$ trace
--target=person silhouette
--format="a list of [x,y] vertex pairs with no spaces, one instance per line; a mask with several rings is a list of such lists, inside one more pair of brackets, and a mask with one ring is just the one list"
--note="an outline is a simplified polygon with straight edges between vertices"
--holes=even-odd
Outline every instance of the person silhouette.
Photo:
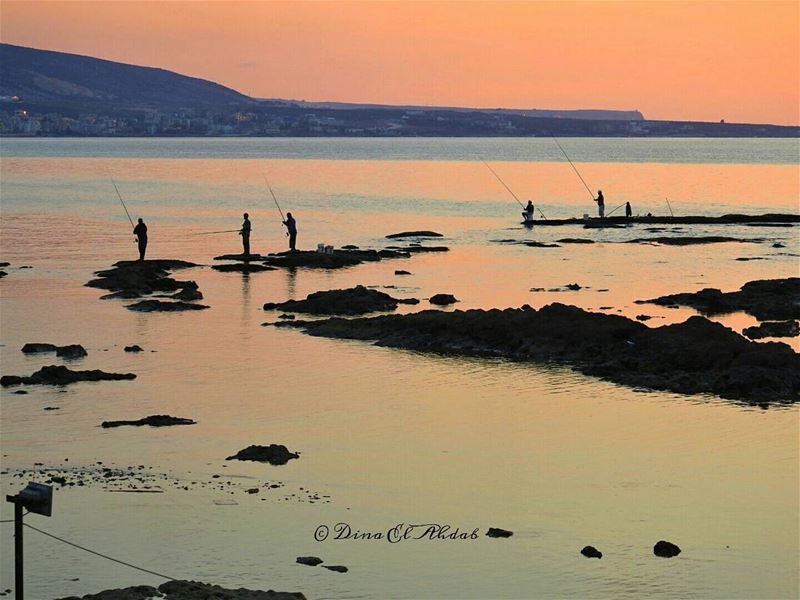
[[244,213],[242,227],[239,233],[242,237],[243,249],[243,255],[250,256],[250,242],[251,224],[248,213]]
[[598,190],[598,196],[594,200],[598,205],[598,209],[599,217],[602,218],[604,217],[604,209],[605,207],[604,202],[604,198],[602,190]]
[[138,224],[134,227],[133,232],[137,239],[139,255],[139,261],[143,261],[145,257],[146,249],[148,241],[147,232],[147,227],[142,218],[138,218]]
[[286,220],[282,223],[287,227],[287,231],[289,235],[289,247],[292,252],[296,251],[296,242],[297,234],[296,221],[293,217],[291,212],[286,212]]

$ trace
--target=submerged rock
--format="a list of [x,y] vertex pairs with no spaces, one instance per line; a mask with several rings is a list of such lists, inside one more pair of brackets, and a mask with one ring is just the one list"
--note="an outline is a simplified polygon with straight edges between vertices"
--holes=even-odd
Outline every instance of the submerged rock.
[[323,563],[324,561],[318,557],[310,556],[304,557],[297,557],[296,561],[297,563],[309,566],[316,566]]
[[23,384],[64,385],[82,381],[125,380],[135,379],[136,375],[132,373],[110,373],[99,370],[74,371],[63,366],[50,365],[42,368],[30,376],[17,376],[5,375],[0,378],[0,385],[4,387]]
[[84,357],[88,355],[87,351],[79,344],[71,344],[73,345],[62,346],[56,348],[56,356],[69,359],[76,359]]
[[125,352],[130,352],[135,353],[144,351],[142,347],[136,344],[132,345],[123,347]]
[[349,569],[345,566],[339,565],[322,565],[323,568],[336,572],[343,573],[347,573]]
[[507,538],[513,535],[513,531],[506,530],[499,528],[489,528],[485,534],[487,537],[498,538]]
[[659,237],[629,239],[626,243],[637,243],[650,244],[654,243],[664,245],[680,246],[706,244],[730,242],[751,243],[757,243],[762,240],[756,239],[746,239],[734,238],[723,236],[677,236],[673,237],[667,236]]
[[241,263],[233,263],[229,264],[213,265],[212,268],[217,271],[224,272],[236,272],[247,273],[269,271],[276,270],[276,267],[260,264],[245,262]]
[[448,294],[440,293],[432,296],[429,300],[430,303],[436,305],[447,305],[455,303],[459,301],[452,294]]
[[213,260],[230,261],[250,261],[263,260],[268,257],[265,255],[256,254],[250,253],[252,254],[227,254],[219,256],[215,256]]
[[437,232],[431,231],[423,230],[421,231],[410,231],[391,234],[386,236],[387,239],[396,239],[414,237],[414,238],[427,237],[443,237],[443,234]]
[[743,311],[754,316],[761,321],[774,321],[800,318],[800,278],[795,277],[786,279],[756,280],[744,284],[738,292],[724,292],[715,288],[706,288],[694,293],[682,293],[663,296],[653,299],[635,301],[639,304],[650,303],[667,306],[672,305],[689,306],[704,314],[712,315]]
[[106,421],[102,422],[101,427],[106,428],[113,428],[123,426],[142,426],[146,425],[154,427],[172,426],[179,425],[188,425],[197,424],[193,419],[175,417],[168,415],[153,415],[134,421],[127,420],[115,421]]
[[308,295],[305,300],[291,300],[281,303],[264,303],[263,310],[279,310],[319,315],[358,315],[373,312],[395,310],[399,304],[418,304],[418,299],[403,299],[395,298],[383,292],[366,288],[359,285],[354,288],[316,292]]
[[305,596],[299,592],[281,592],[270,590],[265,591],[242,588],[234,589],[224,588],[220,586],[191,581],[169,581],[159,586],[158,591],[165,595],[166,600],[305,600]]
[[395,269],[394,274],[399,276],[402,275],[411,275],[411,272],[410,272],[406,270],[396,270]]
[[680,554],[681,550],[678,546],[667,541],[661,540],[656,543],[653,549],[654,555],[668,558],[676,556]]
[[622,316],[588,312],[576,307],[555,303],[536,310],[526,306],[520,309],[451,311],[427,310],[413,314],[279,323],[281,327],[297,327],[314,336],[368,340],[380,345],[448,355],[497,357],[541,363],[566,363],[583,373],[625,385],[687,394],[712,393],[722,397],[753,402],[797,402],[800,398],[800,356],[785,344],[752,342],[720,324],[695,316],[682,323],[653,328]]
[[763,322],[756,326],[752,326],[744,329],[743,334],[749,338],[754,339],[759,339],[767,337],[795,337],[800,335],[800,322],[793,320],[779,321]]
[[563,238],[555,241],[563,244],[591,244],[595,243],[594,240],[583,238]]
[[299,454],[290,452],[285,445],[271,444],[268,446],[252,445],[238,452],[237,454],[227,457],[226,460],[237,460],[246,461],[267,462],[273,465],[284,465],[291,459],[295,459],[299,458]]
[[582,555],[588,558],[593,558],[602,559],[602,553],[598,550],[592,546],[585,546],[581,551]]
[[178,301],[170,302],[150,299],[145,300],[126,306],[129,310],[141,312],[178,312],[187,311],[208,309],[209,306]]

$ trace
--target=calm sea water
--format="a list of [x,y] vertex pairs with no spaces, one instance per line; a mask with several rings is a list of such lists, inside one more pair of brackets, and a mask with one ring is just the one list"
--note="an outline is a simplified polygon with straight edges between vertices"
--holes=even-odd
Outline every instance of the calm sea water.
[[[115,494],[98,487],[57,490],[53,518],[25,517],[33,526],[166,575],[240,587],[302,591],[311,598],[482,598],[617,597],[790,598],[798,596],[798,412],[795,407],[758,409],[709,397],[634,391],[559,368],[421,355],[260,326],[276,319],[261,304],[359,284],[385,286],[396,296],[426,298],[437,292],[454,293],[461,308],[541,305],[556,301],[628,316],[652,314],[651,326],[683,320],[693,312],[633,304],[636,299],[711,286],[731,290],[752,279],[797,275],[800,241],[795,228],[690,227],[662,232],[519,227],[519,206],[480,161],[486,159],[523,201],[531,198],[549,218],[593,213],[594,203],[552,140],[13,139],[0,141],[0,260],[12,262],[0,284],[0,358],[3,373],[27,374],[57,359],[25,356],[18,350],[25,342],[82,343],[90,354],[72,367],[137,372],[136,381],[72,385],[63,390],[29,387],[29,395],[1,394],[2,493],[18,489],[15,468],[128,464],[170,477],[163,494]],[[798,140],[691,140],[561,139],[589,186],[604,189],[608,211],[629,200],[637,214],[799,212]],[[303,249],[320,243],[382,247],[387,233],[409,229],[441,230],[451,251],[329,272],[222,274],[203,267],[177,275],[197,281],[211,309],[193,314],[137,314],[83,286],[95,270],[136,254],[130,227],[110,181],[113,176],[133,217],[144,216],[150,230],[149,257],[185,258],[208,266],[215,255],[240,249],[237,234],[196,235],[238,227],[244,210],[253,217],[253,251],[278,251],[286,245],[277,210],[263,183],[267,174],[281,204],[297,216]],[[26,531],[27,589],[30,598],[48,598],[161,580],[103,560]],[[467,530],[503,527],[516,533],[508,540],[438,541],[314,540],[315,528],[340,522],[364,532],[384,531],[399,523],[444,523]],[[223,460],[249,444],[283,443],[303,456],[282,468]],[[725,234],[749,242],[677,247],[617,243],[636,236]],[[100,422],[162,413],[195,418],[195,427],[100,429]],[[497,239],[552,241],[563,237],[590,237],[598,243],[548,249],[498,244]],[[2,523],[2,590],[13,585],[10,526]],[[350,567],[347,575],[293,564],[301,554]],[[652,545],[661,538],[676,542],[684,552],[673,561],[652,557]],[[577,292],[530,292],[574,282],[588,288]],[[605,553],[601,561],[583,559],[578,552],[588,543]],[[739,313],[720,320],[738,330],[754,321]],[[243,490],[275,480],[285,486],[251,495]],[[121,350],[134,342],[148,350],[136,356]],[[398,267],[414,274],[398,279]]]

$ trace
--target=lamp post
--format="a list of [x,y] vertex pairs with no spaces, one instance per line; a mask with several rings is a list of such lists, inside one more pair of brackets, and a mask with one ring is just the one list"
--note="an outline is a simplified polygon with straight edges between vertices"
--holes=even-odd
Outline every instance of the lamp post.
[[23,507],[30,512],[50,517],[52,510],[52,486],[31,482],[16,495],[7,495],[6,500],[14,504],[15,574],[15,600],[24,600],[23,568],[24,564],[23,539]]

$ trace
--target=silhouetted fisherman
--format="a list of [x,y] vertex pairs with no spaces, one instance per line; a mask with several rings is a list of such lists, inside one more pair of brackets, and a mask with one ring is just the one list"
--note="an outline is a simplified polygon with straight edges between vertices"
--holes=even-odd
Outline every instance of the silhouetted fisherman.
[[604,208],[605,210],[604,198],[602,190],[598,190],[598,196],[594,200],[598,205],[598,213],[600,218],[604,218]]
[[625,214],[626,218],[631,218],[632,216],[632,209],[630,203],[631,202],[626,202],[625,207]]
[[242,237],[243,249],[243,255],[250,255],[250,242],[251,224],[248,213],[244,213],[242,227],[239,233]]
[[291,212],[286,212],[286,220],[282,223],[287,227],[287,231],[289,236],[289,245],[290,251],[294,252],[296,249],[296,242],[297,234],[296,221],[293,217]]
[[524,209],[523,217],[526,222],[533,221],[534,214],[535,208],[530,199]]
[[138,218],[138,224],[134,227],[133,232],[137,239],[139,254],[139,261],[144,261],[146,250],[148,240],[147,235],[147,227],[142,218]]

